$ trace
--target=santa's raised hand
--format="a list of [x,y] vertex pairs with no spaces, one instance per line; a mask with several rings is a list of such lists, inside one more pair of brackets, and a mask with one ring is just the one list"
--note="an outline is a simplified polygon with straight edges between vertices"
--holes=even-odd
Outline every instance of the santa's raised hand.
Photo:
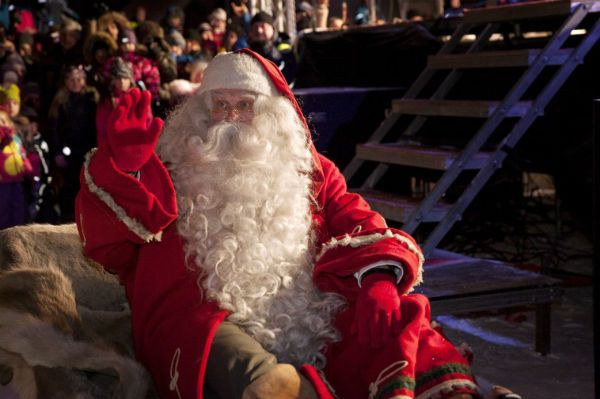
[[381,347],[389,343],[392,338],[401,332],[400,296],[396,284],[396,277],[390,273],[380,272],[375,272],[364,277],[362,283],[362,287],[357,299],[355,320],[353,326],[353,331],[358,334],[358,340],[360,344],[369,345],[374,348]]
[[148,161],[153,152],[163,127],[163,122],[159,117],[152,118],[151,101],[151,92],[134,89],[122,97],[116,109],[112,112],[109,123],[107,135],[107,142],[108,150],[118,168],[126,172],[137,172]]

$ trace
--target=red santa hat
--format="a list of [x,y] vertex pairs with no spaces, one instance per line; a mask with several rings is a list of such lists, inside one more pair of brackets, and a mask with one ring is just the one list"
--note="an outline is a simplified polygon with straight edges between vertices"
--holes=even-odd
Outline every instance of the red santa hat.
[[203,81],[198,92],[200,94],[213,90],[222,89],[235,89],[246,90],[268,96],[284,96],[291,102],[305,128],[310,141],[314,164],[313,183],[314,195],[318,194],[323,178],[322,166],[317,152],[312,143],[310,130],[301,109],[284,76],[275,64],[249,49],[245,48],[234,52],[218,54],[209,64],[205,72]]

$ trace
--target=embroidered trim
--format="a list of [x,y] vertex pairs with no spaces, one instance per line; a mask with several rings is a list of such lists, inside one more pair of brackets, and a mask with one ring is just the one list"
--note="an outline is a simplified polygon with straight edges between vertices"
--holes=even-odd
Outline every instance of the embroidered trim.
[[135,234],[146,242],[157,241],[161,241],[162,235],[162,231],[155,234],[152,233],[148,230],[138,221],[128,216],[124,208],[123,208],[117,204],[110,194],[99,187],[95,184],[89,172],[89,165],[92,157],[98,149],[92,149],[86,154],[84,166],[84,175],[85,181],[90,191],[98,196],[99,199],[106,204],[127,227]]
[[390,238],[394,238],[403,244],[418,257],[419,262],[418,269],[418,274],[414,285],[419,285],[422,281],[422,268],[424,261],[424,257],[422,253],[410,239],[399,234],[392,233],[392,231],[387,229],[384,234],[378,233],[368,235],[353,237],[347,234],[338,240],[333,236],[330,241],[324,244],[317,258],[317,261],[329,250],[342,246],[350,246],[355,248],[371,244]]
[[[369,399],[375,399],[376,396],[381,397],[382,393],[378,395],[379,386],[382,382],[391,377],[403,369],[408,365],[408,361],[404,360],[400,360],[391,364],[382,370],[378,375],[375,381],[369,385]],[[385,390],[389,389],[389,384],[385,389]],[[412,381],[413,387],[414,385],[414,381]],[[401,376],[399,379],[402,380]]]
[[468,376],[472,376],[472,372],[470,367],[464,364],[460,363],[449,363],[442,366],[437,367],[419,376],[416,381],[418,386],[424,385],[433,380],[438,379],[444,375],[450,374],[454,374],[459,373]]
[[415,399],[436,399],[444,397],[449,394],[458,389],[465,388],[471,389],[481,395],[479,388],[476,384],[469,380],[463,379],[454,379],[452,380],[445,381],[425,391],[418,395]]
[[179,399],[182,399],[178,386],[179,373],[178,370],[178,365],[181,353],[181,349],[177,348],[174,353],[173,357],[171,361],[170,370],[170,376],[169,391],[175,391]]
[[[394,379],[382,389],[379,392],[376,397],[378,399],[385,397],[390,394],[395,390],[402,389],[411,390],[409,391],[414,392],[415,388],[415,382],[412,378],[405,376],[399,376]],[[398,395],[390,398],[403,397],[406,395]]]

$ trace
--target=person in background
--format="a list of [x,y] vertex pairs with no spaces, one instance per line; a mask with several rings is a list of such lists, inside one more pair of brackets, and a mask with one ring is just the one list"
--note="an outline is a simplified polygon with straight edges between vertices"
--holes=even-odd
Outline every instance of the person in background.
[[181,7],[177,6],[169,6],[167,9],[163,24],[165,33],[165,37],[168,41],[168,38],[172,32],[177,32],[180,34],[182,34],[185,22],[185,13]]
[[201,84],[204,76],[204,72],[208,66],[208,62],[202,59],[198,59],[191,64],[189,68],[189,82],[196,84]]
[[201,44],[202,52],[207,59],[211,59],[218,53],[219,49],[213,37],[213,33],[210,24],[203,22],[198,27],[198,31],[200,35],[201,39]]
[[[84,63],[82,36],[82,27],[76,20],[68,19],[60,25],[58,33],[58,43],[55,43],[48,47],[48,51],[44,52],[42,58],[42,71],[46,77],[38,80],[42,85],[42,91],[47,94],[43,98],[43,103],[44,115],[49,108],[51,102],[54,95],[62,85],[62,81],[65,70],[65,66],[72,65],[79,65]],[[43,49],[47,49],[46,44]]]
[[132,73],[136,85],[141,86],[152,93],[153,103],[156,107],[160,101],[160,86],[161,84],[160,73],[155,63],[149,58],[136,53],[135,50],[136,39],[135,32],[130,29],[124,29],[119,32],[118,49],[118,57],[114,57],[109,59],[103,67],[103,71],[105,78],[109,75],[116,58],[118,58],[127,63]]
[[275,31],[272,15],[260,11],[252,18],[248,35],[248,40],[249,48],[277,65],[284,75],[287,81],[292,85],[294,80],[297,68],[297,63],[289,37],[284,33]]
[[229,25],[240,27],[243,31],[246,37],[250,26],[251,16],[248,7],[248,0],[235,0],[230,3],[230,14],[229,12],[230,20]]
[[100,93],[104,93],[107,91],[108,85],[103,74],[104,66],[109,59],[116,55],[118,47],[116,42],[108,32],[94,32],[86,40],[84,46],[84,53],[86,65],[86,69],[89,81],[96,89]]
[[189,29],[187,33],[186,39],[185,54],[189,57],[190,61],[203,57],[202,49],[201,44],[201,37],[199,33],[196,29]]
[[49,113],[49,130],[50,154],[54,165],[62,179],[59,193],[60,219],[65,224],[74,221],[74,200],[79,188],[78,177],[86,153],[96,146],[96,111],[98,100],[98,93],[93,87],[86,84],[86,74],[82,65],[69,66],[65,74],[63,86],[56,94],[51,105]]
[[106,143],[106,137],[108,129],[108,122],[113,111],[116,107],[121,97],[132,89],[136,87],[136,83],[133,77],[133,74],[128,64],[121,57],[115,57],[107,76],[107,91],[101,97],[97,108],[96,117],[96,122],[97,144],[100,146]]
[[143,5],[138,5],[135,7],[133,20],[130,21],[130,28],[134,29],[134,30],[138,28],[141,24],[145,22],[147,18],[147,11],[145,6]]
[[212,35],[212,39],[215,43],[214,45],[218,52],[222,51],[224,37],[227,25],[227,15],[226,11],[222,8],[215,8],[208,17],[208,21],[211,27]]
[[158,114],[163,115],[162,104],[169,102],[169,89],[168,84],[179,76],[176,62],[171,55],[170,47],[164,37],[164,32],[160,25],[153,21],[146,21],[139,26],[136,32],[138,41],[138,54],[146,57],[150,59],[158,69],[160,78],[159,96],[161,105],[158,110],[156,107],[155,110]]
[[113,39],[118,42],[119,34],[122,30],[130,28],[130,23],[124,14],[118,12],[110,11],[101,16],[98,20],[98,31],[108,33]]
[[[32,168],[30,164],[20,137],[16,134],[14,124],[6,111],[0,109],[0,225],[0,229],[11,227],[25,223],[27,219],[27,204],[24,189],[24,180],[32,173]],[[4,94],[0,92],[0,104]]]
[[296,28],[298,32],[308,29],[313,28],[313,8],[311,4],[305,0],[296,3]]
[[13,120],[19,115],[20,111],[21,100],[20,95],[20,90],[18,86],[14,83],[10,83],[5,87],[0,87],[0,106],[9,116]]
[[235,51],[240,49],[249,47],[246,35],[242,28],[237,25],[232,24],[226,30],[223,43],[223,47],[224,51],[228,52]]

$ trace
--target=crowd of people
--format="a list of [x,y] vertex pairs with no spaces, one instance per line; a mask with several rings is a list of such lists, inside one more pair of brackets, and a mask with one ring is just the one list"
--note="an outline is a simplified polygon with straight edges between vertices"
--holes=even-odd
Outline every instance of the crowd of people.
[[[346,4],[342,2],[342,16],[329,16],[329,0],[319,0],[314,3],[304,0],[296,2],[297,40],[277,28],[282,25],[265,11],[250,12],[246,0],[234,0],[227,9],[215,8],[199,25],[190,27],[183,9],[177,6],[168,6],[163,17],[157,20],[149,20],[145,6],[136,6],[129,16],[105,7],[93,18],[81,18],[62,0],[50,0],[42,10],[11,6],[0,2],[0,196],[0,229],[29,222],[65,223],[74,221],[74,198],[79,189],[78,175],[86,152],[105,143],[108,118],[122,96],[135,87],[151,92],[153,114],[163,117],[186,97],[196,92],[201,84],[205,68],[213,57],[220,53],[249,48],[278,65],[288,82],[293,83],[297,70],[298,56],[294,46],[301,33],[314,28],[344,29],[350,21]],[[368,22],[368,9],[359,7],[351,24],[359,24]],[[460,5],[460,1],[453,1],[452,6]]]
[[[78,175],[86,153],[91,149],[104,143],[109,116],[123,94],[136,87],[151,92],[153,112],[163,117],[185,98],[199,89],[207,63],[217,54],[248,47],[280,65],[288,81],[293,81],[297,65],[290,36],[277,31],[272,15],[262,11],[251,15],[245,2],[232,2],[229,13],[221,8],[214,9],[201,24],[192,28],[187,27],[185,13],[180,7],[170,6],[160,21],[149,20],[144,6],[137,6],[130,16],[107,9],[93,20],[79,18],[63,0],[47,3],[60,6],[38,10],[10,7],[0,4],[0,207],[0,228],[32,222],[65,223],[74,221],[74,198],[79,189]],[[299,29],[306,28],[313,17],[312,5],[300,2],[298,8]]]

